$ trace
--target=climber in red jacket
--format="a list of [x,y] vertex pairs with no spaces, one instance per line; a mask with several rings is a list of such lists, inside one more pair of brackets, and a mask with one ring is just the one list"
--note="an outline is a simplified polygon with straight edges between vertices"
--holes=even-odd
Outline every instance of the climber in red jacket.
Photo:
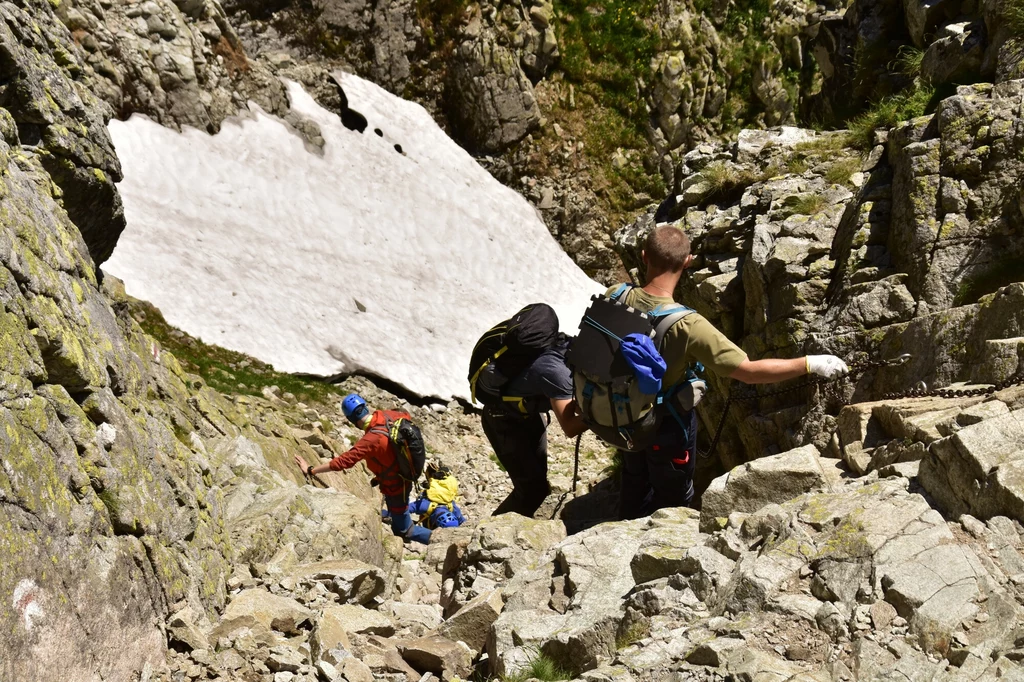
[[428,544],[431,533],[429,529],[413,524],[408,508],[412,482],[405,480],[399,473],[397,456],[389,438],[377,428],[385,425],[387,418],[412,420],[406,412],[376,410],[371,413],[364,399],[356,394],[349,394],[343,401],[342,410],[346,418],[365,432],[352,449],[334,458],[328,464],[310,465],[299,455],[295,455],[295,462],[305,474],[311,475],[349,469],[363,460],[374,475],[385,498],[393,533],[403,539]]

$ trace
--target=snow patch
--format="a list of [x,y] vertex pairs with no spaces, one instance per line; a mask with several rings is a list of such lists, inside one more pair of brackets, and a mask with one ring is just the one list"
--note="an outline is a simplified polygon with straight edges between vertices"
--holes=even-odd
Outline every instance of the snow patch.
[[564,330],[573,334],[591,295],[603,289],[577,268],[549,234],[533,207],[514,191],[501,185],[440,130],[425,110],[353,75],[336,73],[349,101],[382,135],[353,132],[294,83],[287,83],[293,109],[319,125],[326,143],[322,158],[305,150],[303,143],[284,123],[253,106],[253,113],[227,122],[215,137],[198,130],[171,131],[138,114],[126,122],[112,121],[109,128],[125,175],[119,186],[128,224],[104,270],[124,280],[128,292],[159,307],[169,322],[208,342],[251,354],[284,371],[328,375],[362,369],[390,379],[421,395],[467,396],[466,371],[472,346],[483,331],[529,302],[544,301],[556,308]]

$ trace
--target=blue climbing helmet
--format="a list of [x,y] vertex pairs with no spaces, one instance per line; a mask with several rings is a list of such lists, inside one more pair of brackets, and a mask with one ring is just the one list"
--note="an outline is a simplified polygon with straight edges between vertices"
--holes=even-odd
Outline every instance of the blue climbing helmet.
[[369,411],[365,400],[359,395],[354,393],[346,396],[342,403],[342,410],[345,417],[352,423],[357,425]]
[[435,514],[432,519],[432,520],[436,528],[451,527],[456,527],[460,525],[460,523],[455,515],[446,509]]

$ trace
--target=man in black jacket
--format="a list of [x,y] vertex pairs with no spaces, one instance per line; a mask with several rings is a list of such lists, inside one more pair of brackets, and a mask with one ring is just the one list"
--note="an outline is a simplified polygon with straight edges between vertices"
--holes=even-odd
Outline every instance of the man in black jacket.
[[494,400],[483,412],[482,427],[500,462],[512,480],[513,490],[494,511],[493,515],[514,512],[531,518],[551,491],[547,476],[547,444],[546,431],[550,421],[549,411],[553,411],[565,435],[572,439],[588,429],[577,412],[573,394],[572,372],[564,363],[569,340],[563,337],[551,348],[541,354],[520,374],[497,390],[487,385],[487,376],[482,376],[479,390],[501,394],[501,404]]

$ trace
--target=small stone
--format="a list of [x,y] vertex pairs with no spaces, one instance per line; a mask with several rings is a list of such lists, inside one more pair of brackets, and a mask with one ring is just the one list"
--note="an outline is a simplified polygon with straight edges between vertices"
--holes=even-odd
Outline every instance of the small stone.
[[987,530],[985,524],[976,518],[968,514],[962,514],[959,521],[964,530],[977,539],[981,539],[984,537]]
[[898,615],[894,607],[886,601],[877,601],[869,607],[869,614],[875,630],[884,630],[890,627]]
[[320,674],[321,678],[327,682],[334,682],[339,679],[340,679],[341,675],[337,669],[331,663],[324,661],[320,661],[316,664],[316,668]]
[[813,659],[813,651],[806,647],[797,645],[797,646],[784,647],[784,652],[787,659],[794,661],[808,661]]
[[96,440],[98,445],[105,450],[110,450],[116,439],[117,435],[117,429],[111,424],[106,422],[97,427],[96,433]]

